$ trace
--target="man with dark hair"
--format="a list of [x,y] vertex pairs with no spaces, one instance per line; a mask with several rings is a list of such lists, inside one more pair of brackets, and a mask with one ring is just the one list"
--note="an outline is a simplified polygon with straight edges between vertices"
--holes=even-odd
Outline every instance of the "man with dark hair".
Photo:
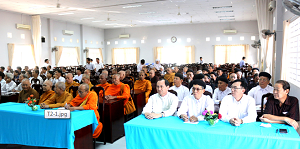
[[148,101],[148,102],[143,109],[142,114],[144,114],[147,119],[156,119],[156,118],[172,116],[175,112],[177,108],[178,102],[178,97],[172,93],[168,92],[169,88],[169,83],[168,81],[164,79],[160,79],[157,83],[157,84],[156,88],[158,93],[155,94],[151,96],[150,97]]
[[203,58],[201,56],[200,59],[199,63],[202,64],[204,63]]
[[194,76],[194,72],[190,69],[188,69],[186,73],[187,79],[188,84],[189,83],[193,80]]
[[[271,75],[269,73],[265,72],[260,72],[259,75],[259,85],[253,88],[249,91],[248,95],[254,98],[256,103],[256,105],[261,105],[261,99],[263,95],[269,93],[273,93],[274,88],[273,87],[269,85],[271,77]],[[266,103],[266,100],[265,101]]]
[[29,71],[29,67],[27,66],[26,65],[24,69],[25,73],[27,71]]
[[202,71],[203,74],[208,74],[209,72],[210,71],[206,68],[203,68]]
[[213,72],[210,73],[211,79],[211,84],[214,84],[214,87],[217,88],[218,87],[218,83],[216,77],[217,79],[217,74]]
[[241,59],[239,66],[240,64],[240,68],[241,68],[245,66],[245,61],[246,57],[242,57],[242,61]]
[[91,59],[90,58],[86,58],[86,64],[85,69],[94,70],[95,68],[94,64],[91,63]]
[[5,76],[4,73],[0,71],[0,81],[1,85],[1,89],[2,91],[6,83],[5,78],[4,80]]
[[254,74],[253,79],[248,86],[248,91],[249,91],[253,88],[257,86],[259,83],[258,84],[259,80],[259,74],[255,73],[257,74]]
[[45,68],[47,68],[47,71],[51,71],[51,65],[49,65]]
[[50,65],[50,62],[47,58],[46,60],[45,58],[43,67],[48,67],[46,66]]
[[222,116],[222,121],[227,122],[234,126],[239,126],[240,124],[247,123],[255,122],[256,120],[257,114],[255,104],[255,99],[243,93],[246,91],[247,85],[243,80],[238,80],[234,81],[231,87],[232,94],[230,95],[225,96],[222,100],[222,104],[221,104],[219,112]]
[[1,66],[0,68],[0,72],[4,73],[5,69],[5,67]]
[[98,69],[103,69],[104,67],[103,63],[100,62],[99,58],[96,58],[96,63],[93,65],[95,65],[95,69],[94,69],[98,76],[100,73],[98,71],[100,70]]
[[214,71],[214,67],[212,66],[210,66],[208,67],[209,73],[212,73]]
[[182,85],[183,79],[183,75],[180,73],[176,73],[174,79],[174,86],[170,87],[170,90],[173,90],[177,92],[177,96],[179,101],[182,101],[185,97],[190,95],[189,92],[188,88]]
[[55,71],[55,76],[53,81],[53,85],[54,85],[58,82],[64,82],[65,84],[65,78],[62,77],[62,71],[59,69]]
[[17,70],[19,73],[20,75],[21,73],[22,69],[19,65],[17,68]]
[[40,76],[41,76],[44,75],[42,76],[47,76],[47,68],[46,67],[42,67],[41,69]]
[[242,72],[240,69],[236,68],[235,70],[235,74],[237,74],[237,79],[243,80],[248,86],[248,84],[247,79],[243,77]]
[[26,74],[28,77],[28,79],[30,82],[33,77],[32,76],[32,72],[31,71],[27,71]]
[[143,68],[145,65],[145,60],[143,58],[140,62],[140,63],[137,67],[137,72],[140,72]]
[[201,80],[194,80],[192,89],[193,90],[193,94],[194,95],[185,97],[177,113],[177,114],[183,121],[187,122],[188,120],[191,122],[203,121],[204,120],[204,116],[202,114],[205,110],[212,111],[214,111],[214,103],[210,96],[207,96],[203,94],[205,91],[206,84]]
[[13,73],[13,69],[12,71],[11,66],[7,66],[7,70],[6,73]]
[[[39,70],[33,70],[32,76],[34,77],[31,79],[38,79],[39,80],[39,84],[42,85],[43,84],[43,80],[39,75]],[[38,82],[31,81],[31,83],[32,85],[37,83]]]
[[80,83],[82,79],[82,74],[80,73],[82,73],[80,68],[77,68],[76,73],[77,75],[74,76],[73,80],[77,79],[79,82]]

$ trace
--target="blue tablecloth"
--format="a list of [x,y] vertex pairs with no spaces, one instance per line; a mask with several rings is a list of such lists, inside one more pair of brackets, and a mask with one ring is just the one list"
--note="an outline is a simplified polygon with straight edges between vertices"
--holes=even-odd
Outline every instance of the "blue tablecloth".
[[[214,126],[209,126],[206,121],[202,121],[197,124],[189,124],[185,123],[177,117],[168,117],[151,120],[146,119],[143,115],[141,115],[124,124],[125,129],[126,143],[127,149],[194,149],[198,148],[213,149],[253,149],[270,149],[274,148],[279,149],[300,149],[300,137],[294,128],[290,126],[282,124],[270,124],[273,126],[269,128],[260,127],[261,122],[257,122],[246,124],[236,127],[224,122],[220,121]],[[288,134],[284,134],[276,133],[276,129],[280,129],[288,129]]]
[[0,144],[19,144],[31,146],[51,147],[60,148],[66,148],[73,149],[75,137],[74,132],[75,131],[92,124],[93,130],[94,131],[98,125],[97,119],[93,110],[86,110],[78,111],[78,110],[71,112],[71,119],[44,119],[44,110],[39,108],[38,111],[32,111],[31,108],[24,104],[20,103],[4,103],[0,105]]

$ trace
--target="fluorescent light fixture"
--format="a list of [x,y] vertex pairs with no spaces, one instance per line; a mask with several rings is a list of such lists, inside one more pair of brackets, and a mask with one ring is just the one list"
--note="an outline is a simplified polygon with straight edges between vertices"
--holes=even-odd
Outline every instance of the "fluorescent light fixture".
[[124,44],[127,44],[127,41],[124,41]]
[[187,42],[191,42],[191,38],[187,38]]
[[158,39],[158,43],[161,43],[161,39]]
[[142,15],[151,14],[157,13],[155,12],[145,12],[141,13],[138,14]]
[[141,39],[141,43],[144,43],[146,41],[142,40]]
[[181,38],[178,38],[177,41],[180,42],[181,42]]
[[94,19],[94,17],[89,17],[91,18],[82,18],[79,20],[83,20]]
[[8,32],[7,35],[8,38],[12,38],[12,33]]
[[233,16],[218,16],[218,18],[222,18],[231,17],[235,17]]
[[215,13],[221,13],[234,12],[233,10],[230,10],[226,11],[215,11]]
[[216,41],[220,41],[220,37],[216,37]]
[[25,39],[25,34],[21,34],[21,39]]
[[287,9],[285,9],[285,12],[287,12]]
[[166,40],[168,41],[166,42],[171,43],[171,40],[169,39]]
[[210,41],[210,37],[206,37],[206,41]]
[[33,10],[43,8],[47,7],[42,5],[36,5],[38,6],[29,7],[29,9]]
[[94,22],[104,22],[104,20],[98,20],[96,21],[91,21]]
[[108,11],[106,12],[113,13],[121,13],[123,12],[117,11]]
[[104,24],[107,25],[119,25],[116,23],[112,23],[110,24]]
[[57,41],[57,37],[54,37],[54,41]]
[[232,41],[232,37],[228,37],[228,41]]
[[110,41],[107,41],[107,45],[110,45]]
[[143,5],[131,5],[129,6],[125,6],[121,8],[132,8],[141,7]]
[[251,36],[251,40],[255,40],[255,36]]
[[220,7],[213,7],[213,9],[219,9],[228,8],[232,8],[232,6],[222,6]]
[[241,36],[240,39],[242,42],[244,40],[244,36]]
[[136,44],[136,40],[133,40],[133,44]]
[[62,14],[57,14],[60,15],[70,15],[75,13],[60,13]]
[[66,41],[64,40],[66,39],[62,38],[62,42]]
[[72,43],[72,39],[70,39],[71,44]]
[[116,46],[118,43],[118,41],[115,41]]
[[234,18],[232,19],[220,19],[220,21],[232,20],[236,20]]
[[147,21],[138,21],[136,22],[145,23],[151,23],[153,22]]

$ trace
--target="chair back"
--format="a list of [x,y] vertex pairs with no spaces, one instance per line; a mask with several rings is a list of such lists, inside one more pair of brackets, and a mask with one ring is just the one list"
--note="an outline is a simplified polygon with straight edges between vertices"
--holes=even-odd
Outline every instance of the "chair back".
[[32,78],[31,80],[31,84],[40,84],[40,80],[38,79]]
[[79,80],[76,79],[72,80],[78,83],[80,83]]
[[32,87],[34,89],[40,94],[38,95],[42,95],[43,91],[42,85],[38,84],[33,84]]
[[177,92],[174,90],[168,90],[168,92],[172,93],[177,96]]
[[130,93],[133,100],[134,96],[134,82],[130,80],[125,79],[127,80],[125,80],[121,83],[128,84],[130,88]]
[[104,129],[105,125],[104,122],[105,124],[105,112],[104,114],[105,108],[105,89],[103,87],[99,86],[99,87],[94,86],[90,89],[93,90],[97,93],[98,97],[97,105],[98,107],[98,111],[100,114],[99,109],[100,111],[99,100],[100,100],[99,93],[102,89],[103,93],[101,98],[103,99],[102,108],[102,116],[101,114],[103,127],[102,130],[103,128],[102,134],[103,132],[103,141],[105,145],[106,143],[105,136],[105,132],[106,130]]
[[73,97],[75,98],[76,97],[76,93],[78,90],[79,86],[71,86],[69,89],[69,93],[72,89],[73,93]]
[[206,91],[202,94],[207,95],[209,95],[212,99],[212,94],[210,92]]
[[267,100],[269,96],[274,95],[271,93],[266,93],[268,94],[264,94],[262,97],[261,102],[261,112],[263,115],[264,105],[264,100],[266,97],[266,101]]

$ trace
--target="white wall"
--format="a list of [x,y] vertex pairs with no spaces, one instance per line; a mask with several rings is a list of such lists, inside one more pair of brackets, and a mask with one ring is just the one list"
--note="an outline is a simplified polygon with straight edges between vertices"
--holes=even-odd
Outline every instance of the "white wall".
[[[153,51],[153,47],[161,46],[178,45],[183,45],[187,46],[191,45],[195,45],[195,60],[198,61],[201,55],[206,62],[214,62],[214,54],[213,45],[223,45],[244,44],[248,44],[250,45],[254,42],[250,40],[250,36],[256,36],[256,40],[258,40],[258,30],[257,21],[247,21],[243,22],[217,23],[192,24],[184,25],[159,26],[147,27],[122,28],[114,29],[105,29],[105,34],[106,63],[112,63],[111,52],[111,48],[136,47],[140,47],[140,59],[144,58],[147,62],[151,63],[154,62]],[[257,62],[257,50],[250,46],[249,58],[247,58],[248,62],[252,64]],[[238,30],[238,33],[234,35],[227,35],[223,34],[223,29],[234,29]],[[167,39],[169,39],[174,36],[182,39],[181,43],[167,43]],[[130,34],[130,39],[120,39],[117,37],[121,34]],[[244,36],[245,40],[240,42],[240,36]],[[187,43],[186,38],[191,38],[191,42]],[[210,37],[210,41],[206,43],[206,37]],[[216,41],[216,37],[221,37],[221,41]],[[140,41],[145,38],[145,42],[143,45]],[[161,38],[162,42],[160,44],[156,41]],[[228,41],[228,37],[232,37],[232,41]],[[136,40],[136,44],[132,44],[133,40]],[[127,40],[127,45],[122,43]],[[107,45],[107,41],[110,41],[110,45]],[[118,45],[115,45],[115,41],[118,41]]]
[[[8,58],[8,54],[7,45],[8,43],[21,44],[32,44],[32,40],[31,31],[29,30],[22,30],[16,29],[16,24],[24,24],[31,25],[31,17],[28,15],[22,15],[18,13],[14,13],[0,10],[0,19],[1,17],[0,26],[0,52],[1,52],[0,65],[5,67],[9,65]],[[7,35],[8,31],[10,33],[12,33],[12,38],[8,38]],[[21,39],[21,34],[25,34],[25,39]],[[15,69],[17,68],[12,68]]]

